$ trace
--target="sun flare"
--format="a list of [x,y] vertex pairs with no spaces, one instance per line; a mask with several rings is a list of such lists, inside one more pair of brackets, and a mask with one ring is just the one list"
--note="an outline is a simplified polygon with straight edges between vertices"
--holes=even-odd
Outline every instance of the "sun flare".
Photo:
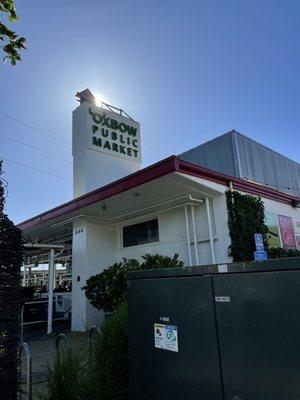
[[95,102],[97,106],[101,107],[102,105],[102,103],[107,103],[107,100],[102,94],[96,93],[94,95],[95,98]]

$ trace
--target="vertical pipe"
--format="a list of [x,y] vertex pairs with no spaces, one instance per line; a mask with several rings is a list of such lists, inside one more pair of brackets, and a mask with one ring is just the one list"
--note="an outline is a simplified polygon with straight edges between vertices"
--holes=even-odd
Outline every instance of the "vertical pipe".
[[56,279],[57,275],[56,277],[57,273],[56,270],[56,266],[55,263],[53,269],[54,273],[53,271],[54,275],[54,289],[56,289]]
[[190,245],[190,240],[189,227],[188,216],[188,212],[187,205],[184,206],[185,214],[186,231],[187,239],[188,250],[189,262],[190,267],[192,264],[191,250]]
[[196,265],[199,265],[198,249],[197,238],[196,232],[195,219],[194,206],[192,203],[191,208],[192,223],[193,229],[194,247],[196,263]]
[[26,267],[24,264],[23,275],[23,287],[27,286],[26,285]]
[[52,333],[52,329],[53,309],[53,290],[54,270],[54,249],[50,249],[49,259],[48,286],[48,316],[47,333],[48,335]]
[[213,237],[212,226],[210,210],[209,199],[207,198],[205,199],[208,222],[209,236],[211,253],[212,263],[214,264],[216,263],[215,256],[214,244]]
[[24,324],[23,326],[24,322],[24,305],[23,303],[21,310],[21,344],[23,344],[24,340]]

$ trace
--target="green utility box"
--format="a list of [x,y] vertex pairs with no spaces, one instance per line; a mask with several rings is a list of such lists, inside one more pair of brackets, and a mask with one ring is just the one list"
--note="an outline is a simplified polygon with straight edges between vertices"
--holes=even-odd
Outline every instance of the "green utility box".
[[300,259],[289,259],[246,264],[231,264],[226,267],[228,272],[218,273],[225,268],[216,266],[156,270],[130,273],[128,281],[129,305],[129,332],[130,400],[137,400],[234,400],[300,400]]

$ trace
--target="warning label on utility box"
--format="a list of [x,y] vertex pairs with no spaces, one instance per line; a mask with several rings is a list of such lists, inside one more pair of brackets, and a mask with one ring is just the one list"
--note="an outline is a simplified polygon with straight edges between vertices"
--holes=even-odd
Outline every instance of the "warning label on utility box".
[[158,348],[170,351],[177,352],[178,352],[178,336],[177,327],[172,325],[156,324],[154,324],[154,331],[155,347]]

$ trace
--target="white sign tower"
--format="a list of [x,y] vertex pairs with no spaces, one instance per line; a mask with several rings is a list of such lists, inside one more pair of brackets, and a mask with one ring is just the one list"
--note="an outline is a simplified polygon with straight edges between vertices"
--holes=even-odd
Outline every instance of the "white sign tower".
[[72,143],[73,165],[73,197],[76,198],[134,172],[140,169],[141,159],[140,125],[121,110],[103,103],[101,107],[96,106],[94,97],[90,91],[88,89],[76,94],[81,104],[73,111],[73,138]]

